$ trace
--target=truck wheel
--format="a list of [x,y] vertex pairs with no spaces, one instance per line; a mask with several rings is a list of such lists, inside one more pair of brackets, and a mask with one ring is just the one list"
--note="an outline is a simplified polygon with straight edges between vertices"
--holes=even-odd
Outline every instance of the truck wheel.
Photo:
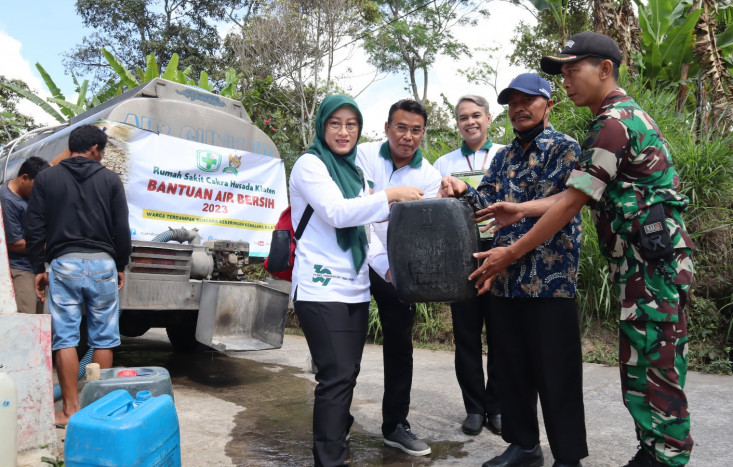
[[119,326],[120,334],[127,337],[139,337],[146,333],[151,327],[144,317],[131,311],[120,313]]
[[196,323],[194,321],[193,325],[187,324],[182,324],[170,325],[165,328],[169,339],[175,350],[181,352],[190,352],[203,350],[209,348],[199,343],[195,338]]

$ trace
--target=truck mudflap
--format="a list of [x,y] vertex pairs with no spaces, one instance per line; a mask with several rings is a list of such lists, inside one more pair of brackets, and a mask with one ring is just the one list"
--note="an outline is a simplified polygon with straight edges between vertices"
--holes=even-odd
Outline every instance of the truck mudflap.
[[203,344],[219,351],[245,351],[275,349],[282,347],[286,316],[289,302],[289,294],[261,282],[202,281],[201,299],[196,330],[196,340]]

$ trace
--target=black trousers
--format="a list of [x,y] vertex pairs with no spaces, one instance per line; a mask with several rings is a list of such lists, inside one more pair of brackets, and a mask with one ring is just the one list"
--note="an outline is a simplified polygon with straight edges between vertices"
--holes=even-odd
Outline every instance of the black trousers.
[[539,431],[537,415],[537,398],[539,394],[547,434],[553,456],[557,460],[567,462],[580,460],[588,455],[586,440],[582,386],[582,359],[577,312],[574,299],[558,298],[513,298],[492,297],[493,336],[496,346],[496,360],[500,383],[500,401],[502,421],[502,436],[505,441],[527,448],[539,444]]
[[382,432],[385,437],[392,433],[399,423],[409,426],[407,419],[409,408],[413,369],[412,355],[413,351],[412,332],[415,313],[415,305],[402,302],[398,299],[394,286],[381,278],[374,270],[370,268],[371,292],[378,306],[378,311],[383,333],[384,392],[382,404]]
[[353,420],[350,409],[366,338],[369,308],[369,303],[306,302],[295,300],[294,307],[307,341],[313,361],[317,368],[313,415],[314,460],[316,466],[337,466],[344,465],[346,456],[346,443],[345,438]]
[[[499,401],[498,375],[496,370],[495,359],[494,341],[492,337],[491,302],[491,295],[485,294],[472,300],[461,302],[450,303],[455,343],[455,370],[458,383],[461,390],[465,409],[467,414],[492,415],[500,412]],[[484,375],[482,356],[482,341],[484,325],[486,329],[487,353],[486,375]]]

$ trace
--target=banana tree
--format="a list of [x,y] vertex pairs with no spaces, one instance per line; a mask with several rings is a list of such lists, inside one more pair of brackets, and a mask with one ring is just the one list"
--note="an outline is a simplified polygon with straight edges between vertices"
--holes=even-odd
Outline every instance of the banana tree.
[[[53,118],[61,123],[101,103],[119,93],[117,83],[114,79],[109,80],[98,93],[88,98],[88,79],[80,83],[72,72],[73,81],[76,87],[77,99],[73,102],[66,99],[62,92],[48,73],[40,64],[36,62],[36,67],[51,95],[46,100],[29,90],[6,81],[0,81],[0,86],[12,91],[40,107]],[[55,107],[50,104],[55,104]]]
[[[731,132],[730,118],[733,114],[733,91],[731,87],[733,83],[733,6],[719,7],[714,0],[695,0],[692,8],[702,12],[695,29],[695,47],[694,54],[698,59],[701,70],[700,75],[703,79],[705,84],[699,91],[703,93],[707,92],[709,99],[702,99],[703,103],[709,100],[710,105],[709,114],[709,119],[704,118],[708,106],[698,106],[699,124],[702,131],[706,130],[710,122],[724,134]],[[721,33],[716,34],[719,20],[728,27]]]
[[[94,107],[120,94],[125,90],[136,87],[157,77],[184,84],[193,85],[211,92],[215,86],[210,82],[208,73],[202,71],[197,82],[190,78],[191,66],[183,70],[178,69],[179,58],[177,54],[173,54],[164,72],[160,74],[157,61],[153,54],[146,56],[146,69],[137,68],[134,74],[126,69],[119,60],[102,47],[102,53],[117,75],[106,82],[100,91],[91,97],[87,97],[89,86],[88,79],[80,83],[72,72],[72,76],[76,89],[77,97],[75,101],[68,101],[52,78],[38,62],[36,66],[52,97],[44,99],[33,92],[7,81],[0,81],[0,86],[12,91],[40,107],[53,118],[61,123]],[[225,85],[222,89],[221,96],[239,99],[242,95],[237,91],[237,86],[243,75],[230,68],[225,75]]]
[[[134,73],[128,70],[120,61],[103,47],[102,52],[107,61],[117,74],[122,85],[128,88],[136,87],[157,77],[180,83],[198,87],[210,92],[214,91],[214,86],[209,80],[209,74],[205,71],[201,71],[197,82],[190,77],[192,70],[190,66],[183,70],[178,70],[179,56],[174,53],[163,73],[160,74],[156,58],[152,53],[146,57],[146,69],[137,68]],[[225,75],[225,84],[220,93],[222,96],[238,98],[237,85],[243,75],[230,68]]]
[[642,32],[642,50],[635,54],[634,61],[640,72],[641,77],[647,79],[651,87],[658,85],[679,85],[683,64],[691,65],[694,61],[694,30],[701,13],[701,10],[689,11],[684,1],[674,0],[635,0],[638,7],[639,21]]
[[[209,74],[205,71],[201,71],[197,82],[190,77],[192,70],[190,66],[183,70],[178,70],[179,56],[174,53],[162,75],[160,74],[156,58],[152,53],[146,57],[146,69],[137,68],[135,73],[130,72],[120,61],[103,47],[102,52],[109,64],[119,76],[121,84],[129,88],[135,87],[158,77],[179,83],[195,86],[213,92],[214,86],[209,80]],[[243,75],[230,68],[225,74],[225,82],[219,94],[225,97],[240,99],[242,94],[238,92],[237,87]]]

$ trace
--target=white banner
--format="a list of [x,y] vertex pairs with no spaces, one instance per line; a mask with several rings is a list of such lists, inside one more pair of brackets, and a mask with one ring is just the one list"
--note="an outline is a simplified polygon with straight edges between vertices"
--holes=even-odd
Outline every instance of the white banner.
[[121,174],[126,190],[132,239],[149,240],[171,228],[197,228],[203,241],[217,239],[249,242],[251,257],[266,257],[269,251],[271,235],[280,214],[288,204],[284,165],[282,159],[253,153],[203,144],[174,137],[147,132],[126,125],[106,123],[110,137],[107,154],[119,147],[126,156],[126,172]]

